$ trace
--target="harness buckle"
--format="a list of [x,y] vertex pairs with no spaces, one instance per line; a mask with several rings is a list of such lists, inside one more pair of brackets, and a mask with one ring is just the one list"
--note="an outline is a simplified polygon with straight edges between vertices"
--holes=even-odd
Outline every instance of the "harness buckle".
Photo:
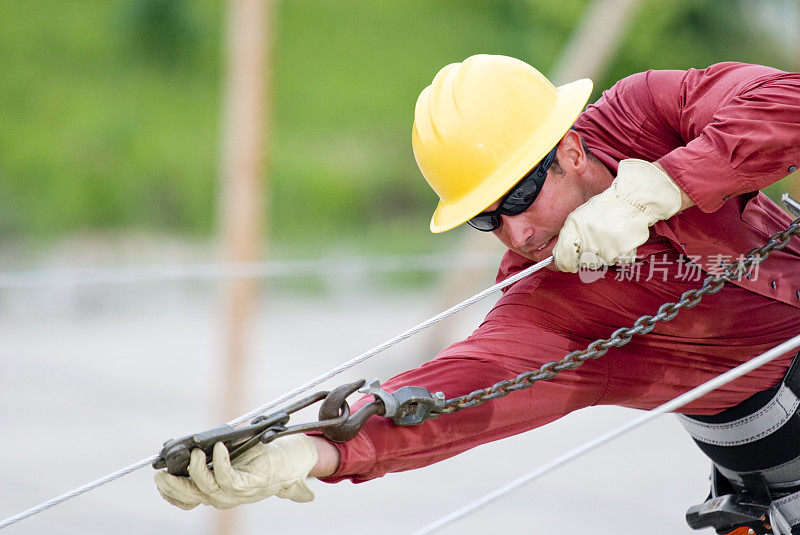
[[756,475],[748,477],[744,489],[737,490],[728,479],[723,476],[715,464],[711,476],[711,488],[708,498],[704,503],[690,507],[686,514],[687,524],[693,529],[713,527],[719,535],[768,535],[773,533],[770,523],[770,514],[772,500],[765,481]]
[[747,528],[752,529],[754,534],[759,535],[771,533],[765,529],[768,522],[767,517],[770,507],[770,503],[757,502],[740,494],[730,494],[711,498],[702,504],[691,507],[686,514],[686,520],[691,529],[700,529],[708,527],[716,528],[718,534],[728,534],[740,528]]

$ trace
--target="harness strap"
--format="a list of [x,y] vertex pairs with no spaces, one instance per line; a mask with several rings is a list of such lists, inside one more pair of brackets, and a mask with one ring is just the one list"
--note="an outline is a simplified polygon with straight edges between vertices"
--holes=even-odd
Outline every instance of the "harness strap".
[[800,398],[785,384],[781,384],[777,392],[764,407],[752,414],[726,423],[705,423],[682,414],[677,415],[683,426],[695,440],[708,444],[720,446],[737,446],[754,442],[771,434],[784,425],[790,420],[800,406]]
[[[789,526],[784,526],[783,528],[787,535],[793,535],[800,532],[800,491],[790,495],[773,501],[771,507],[779,512],[782,519]],[[775,520],[777,515],[772,515],[773,523],[777,523]],[[790,531],[785,528],[790,527]]]
[[781,383],[773,388],[757,393],[741,403],[714,416],[678,415],[680,422],[703,451],[714,463],[711,492],[706,502],[688,509],[687,520],[692,528],[715,527],[718,533],[733,534],[745,526],[748,533],[782,535],[800,535],[800,353],[797,354]]
[[800,489],[800,456],[788,462],[766,470],[745,472],[739,472],[717,465],[717,468],[723,476],[737,488],[741,489],[746,487],[745,480],[754,476],[761,476],[768,484],[773,493],[780,495],[786,494]]
[[763,476],[771,489],[789,493],[800,490],[800,397],[800,353],[797,354],[782,382],[773,388],[757,393],[739,404],[713,416],[678,415],[679,420],[700,448],[732,483],[742,488],[747,475],[756,474]]

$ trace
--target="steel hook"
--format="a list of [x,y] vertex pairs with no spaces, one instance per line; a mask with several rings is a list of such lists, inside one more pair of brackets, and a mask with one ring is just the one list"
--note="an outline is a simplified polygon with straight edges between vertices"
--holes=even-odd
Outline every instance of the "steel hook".
[[[362,407],[342,424],[328,428],[322,429],[323,434],[332,441],[340,443],[348,441],[356,435],[370,417],[374,415],[382,415],[385,410],[383,401],[377,400]],[[321,421],[333,419],[339,415],[342,408],[346,403],[345,398],[364,386],[366,381],[363,379],[335,389],[325,399],[319,409],[319,417]]]

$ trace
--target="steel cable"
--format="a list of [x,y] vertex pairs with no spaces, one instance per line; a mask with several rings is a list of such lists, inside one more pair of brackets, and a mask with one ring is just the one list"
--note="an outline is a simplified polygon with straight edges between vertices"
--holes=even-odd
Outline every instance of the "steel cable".
[[[484,290],[392,338],[316,378],[294,389],[271,402],[261,406],[229,422],[229,425],[236,426],[305,392],[331,378],[369,359],[404,340],[475,303],[493,293],[507,287],[525,277],[549,265],[553,260],[552,256]],[[77,496],[106,484],[156,461],[159,455],[154,455],[56,497],[8,518],[0,521],[0,529],[4,528]]]
[[498,500],[505,495],[571,461],[632,430],[667,412],[671,412],[717,388],[726,384],[792,350],[800,347],[800,334],[791,339],[673,399],[624,424],[568,452],[532,471],[490,492],[462,507],[414,531],[412,535],[426,535],[438,531],[442,528]]
[[4,528],[41,512],[70,499],[120,478],[145,466],[152,464],[158,458],[158,454],[120,469],[103,477],[72,490],[3,520],[0,524],[0,529]]

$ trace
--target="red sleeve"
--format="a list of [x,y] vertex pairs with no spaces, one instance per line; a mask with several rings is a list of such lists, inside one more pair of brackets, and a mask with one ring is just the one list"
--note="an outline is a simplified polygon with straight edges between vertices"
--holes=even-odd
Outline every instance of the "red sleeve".
[[704,212],[716,211],[728,197],[758,190],[779,180],[789,173],[789,167],[800,163],[800,74],[784,72],[767,67],[734,63],[723,63],[701,70],[688,70],[676,81],[675,71],[650,71],[646,77],[648,90],[657,113],[677,129],[684,143],[657,160],[675,181]]
[[[557,381],[542,381],[534,387],[482,405],[425,422],[419,426],[397,427],[389,419],[371,418],[355,438],[344,444],[337,444],[341,455],[341,463],[337,472],[323,481],[334,482],[344,479],[361,482],[393,472],[420,468],[450,457],[481,444],[517,434],[550,422],[572,411],[595,403],[602,395],[606,379],[606,363],[593,360],[570,374],[562,374]],[[393,378],[383,385],[389,393],[404,385],[424,386],[432,392],[441,391],[450,399],[513,377],[524,371],[534,369],[579,347],[580,342],[572,341],[564,329],[536,324],[538,315],[527,306],[501,300],[480,327],[468,338],[449,347],[433,360]]]

